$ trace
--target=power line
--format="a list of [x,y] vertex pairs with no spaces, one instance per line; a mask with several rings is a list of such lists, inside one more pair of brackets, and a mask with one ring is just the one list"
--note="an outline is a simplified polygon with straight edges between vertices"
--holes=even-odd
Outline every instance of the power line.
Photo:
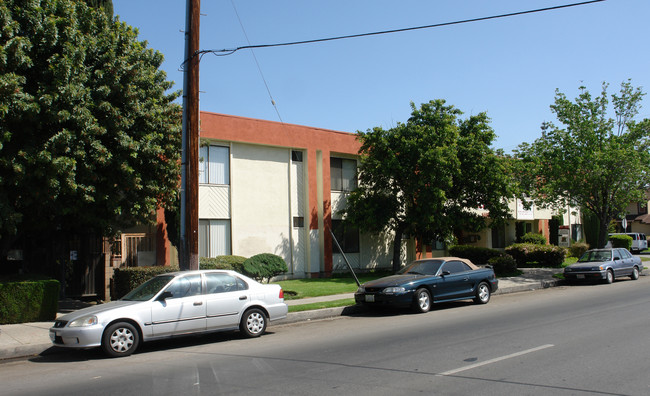
[[[269,87],[260,65],[254,52],[252,48],[250,50],[256,64],[261,77],[263,81],[272,104],[281,123],[283,123],[283,121],[278,108],[274,99],[272,95]],[[231,0],[231,3],[244,35],[250,46],[250,41],[236,7],[234,1],[235,0]]]
[[605,0],[592,0],[587,1],[531,10],[510,13],[448,22],[420,26],[373,32],[333,37],[290,42],[269,44],[247,45],[229,49],[211,50],[201,50],[192,55],[201,57],[205,54],[211,53],[217,56],[227,56],[244,49],[255,49],[308,44],[347,39],[364,37],[387,34],[434,28],[463,24],[510,17],[550,11],[567,8],[592,4],[607,1]]

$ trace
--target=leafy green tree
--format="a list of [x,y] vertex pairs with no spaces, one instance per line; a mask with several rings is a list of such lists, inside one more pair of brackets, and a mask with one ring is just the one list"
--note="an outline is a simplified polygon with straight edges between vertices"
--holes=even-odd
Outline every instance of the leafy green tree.
[[109,18],[112,18],[113,14],[113,5],[112,0],[85,0],[86,4],[91,7],[98,8],[102,8]]
[[0,253],[6,258],[6,250],[19,236],[92,230],[103,235],[136,223],[150,223],[157,207],[170,207],[176,196],[179,177],[181,107],[173,103],[179,92],[167,93],[172,84],[160,68],[163,58],[161,53],[148,48],[146,41],[138,41],[137,30],[107,15],[105,10],[89,7],[83,1],[67,0],[37,1],[3,0],[0,5]]
[[509,192],[508,162],[490,147],[495,137],[486,114],[482,113],[461,120],[462,111],[440,99],[423,104],[418,108],[411,102],[412,114],[408,121],[388,130],[377,127],[365,132],[358,132],[358,138],[362,145],[360,149],[359,187],[350,194],[347,207],[343,212],[344,218],[364,231],[373,232],[391,231],[395,236],[393,247],[393,270],[399,270],[402,235],[415,236],[419,241],[450,240],[455,231],[476,231],[486,226],[487,218],[477,209],[482,208],[488,211],[491,220],[503,220],[507,215],[507,199]]
[[539,205],[572,205],[580,207],[598,221],[598,232],[597,247],[602,247],[607,243],[608,226],[611,220],[623,215],[627,206],[632,202],[639,202],[644,199],[644,194],[650,184],[650,154],[649,150],[650,120],[635,121],[644,94],[640,88],[633,88],[629,81],[621,84],[620,93],[611,95],[611,103],[614,117],[611,116],[607,91],[608,85],[603,83],[600,95],[594,96],[584,87],[580,87],[580,95],[572,102],[563,93],[556,91],[555,102],[550,108],[565,128],[560,128],[549,122],[542,124],[542,137],[531,144],[521,144],[517,151],[521,189],[529,193]]

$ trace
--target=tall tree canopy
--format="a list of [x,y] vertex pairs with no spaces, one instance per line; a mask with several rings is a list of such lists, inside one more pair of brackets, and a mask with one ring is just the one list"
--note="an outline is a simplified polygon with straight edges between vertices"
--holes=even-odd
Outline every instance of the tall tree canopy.
[[630,203],[642,201],[650,183],[650,151],[650,120],[635,121],[643,95],[640,88],[633,88],[629,81],[621,84],[620,93],[611,95],[611,110],[607,91],[608,85],[603,83],[600,95],[594,96],[584,87],[580,87],[580,95],[572,102],[563,93],[556,91],[555,102],[550,108],[565,128],[560,128],[550,122],[542,124],[542,137],[531,144],[522,144],[516,152],[522,191],[528,191],[539,205],[568,204],[578,206],[594,215],[599,221],[598,247],[605,246],[607,239],[607,231],[610,221],[625,214],[625,209]]
[[395,235],[393,250],[393,270],[399,269],[402,236],[407,234],[427,243],[436,240],[448,240],[457,230],[476,231],[485,226],[487,219],[479,208],[487,209],[492,220],[503,220],[507,215],[507,199],[509,192],[508,162],[490,147],[496,135],[489,125],[489,119],[484,112],[461,120],[462,112],[442,100],[434,100],[417,107],[411,102],[412,114],[408,121],[388,130],[377,128],[358,133],[358,138],[361,142],[359,174],[359,187],[350,194],[344,214],[346,220],[369,232],[392,231]]
[[[159,205],[168,206],[176,195],[179,177],[180,135],[180,107],[172,102],[179,93],[167,93],[172,84],[160,68],[163,58],[162,54],[147,47],[147,42],[138,40],[136,30],[99,9],[87,6],[85,2],[74,0],[5,0],[0,3],[0,237],[1,254],[20,234],[94,230],[103,233],[138,222],[147,223]],[[113,3],[100,0],[99,5]]]

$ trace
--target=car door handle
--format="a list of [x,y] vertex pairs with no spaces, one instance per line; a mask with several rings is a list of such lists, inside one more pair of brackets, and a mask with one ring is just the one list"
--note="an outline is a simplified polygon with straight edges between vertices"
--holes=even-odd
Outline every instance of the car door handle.
[[467,277],[466,277],[462,280],[467,281],[470,279]]
[[199,306],[203,305],[203,302],[201,301],[197,301],[192,304],[195,306]]
[[241,296],[240,295],[239,300],[246,300],[247,298],[247,296]]

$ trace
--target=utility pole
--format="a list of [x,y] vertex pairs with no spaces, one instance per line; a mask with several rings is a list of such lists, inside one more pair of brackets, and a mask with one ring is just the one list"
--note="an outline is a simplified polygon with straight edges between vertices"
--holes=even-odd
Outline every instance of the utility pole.
[[185,55],[183,93],[183,122],[181,179],[181,225],[180,268],[184,270],[195,270],[199,268],[198,240],[198,187],[199,121],[199,55],[198,57],[200,30],[200,0],[186,0]]

